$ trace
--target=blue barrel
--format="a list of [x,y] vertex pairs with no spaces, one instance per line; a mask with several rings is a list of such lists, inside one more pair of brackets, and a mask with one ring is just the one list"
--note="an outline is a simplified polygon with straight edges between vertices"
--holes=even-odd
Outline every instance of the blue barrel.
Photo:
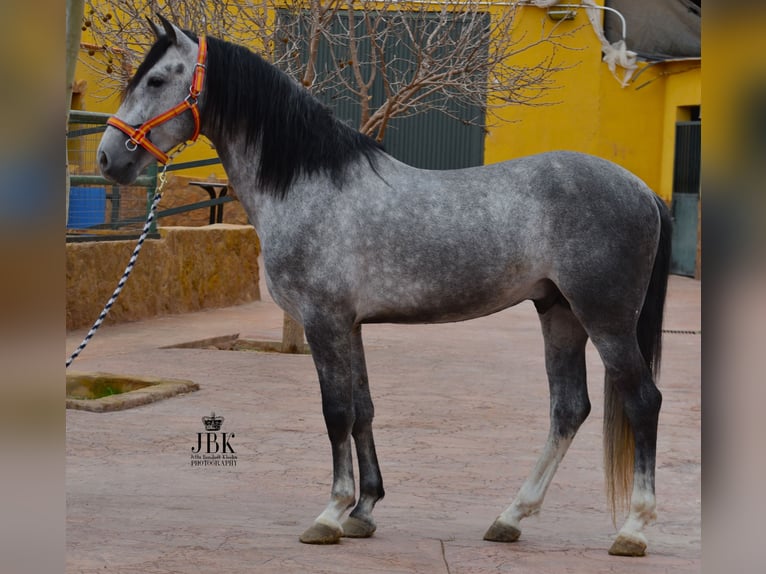
[[67,228],[76,229],[82,229],[105,223],[106,203],[106,190],[102,187],[70,187]]

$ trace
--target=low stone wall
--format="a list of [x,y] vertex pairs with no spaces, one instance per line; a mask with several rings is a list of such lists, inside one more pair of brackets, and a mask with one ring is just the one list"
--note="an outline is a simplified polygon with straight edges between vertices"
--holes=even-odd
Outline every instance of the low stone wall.
[[[248,225],[217,224],[200,227],[160,227],[161,240],[146,240],[132,274],[106,320],[106,324],[137,320],[157,316],[227,306],[260,299],[258,259],[260,248],[258,238],[253,227]],[[119,281],[135,244],[135,240],[67,243],[67,288],[66,326],[67,330],[89,327],[97,317]]]

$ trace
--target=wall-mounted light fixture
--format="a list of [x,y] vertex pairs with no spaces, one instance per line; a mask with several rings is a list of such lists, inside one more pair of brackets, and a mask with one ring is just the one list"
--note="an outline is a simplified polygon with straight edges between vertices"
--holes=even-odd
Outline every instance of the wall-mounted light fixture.
[[549,18],[555,21],[569,20],[573,20],[576,15],[576,10],[569,7],[557,6],[553,6],[548,8],[547,9],[547,14]]

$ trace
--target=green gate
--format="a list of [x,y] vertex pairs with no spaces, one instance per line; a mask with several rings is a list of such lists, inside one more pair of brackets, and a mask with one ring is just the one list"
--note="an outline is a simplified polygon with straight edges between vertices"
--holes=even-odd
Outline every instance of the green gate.
[[700,186],[700,157],[701,121],[688,121],[676,123],[676,136],[673,193],[672,210],[674,223],[672,243],[671,273],[688,276],[695,276],[698,236],[698,210]]

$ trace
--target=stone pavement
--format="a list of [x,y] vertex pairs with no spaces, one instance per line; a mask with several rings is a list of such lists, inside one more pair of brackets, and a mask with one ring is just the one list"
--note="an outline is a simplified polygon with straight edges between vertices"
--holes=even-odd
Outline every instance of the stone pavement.
[[[271,300],[102,328],[72,369],[194,380],[201,390],[137,408],[107,414],[67,410],[67,572],[97,573],[368,573],[512,573],[697,572],[701,570],[701,501],[700,282],[671,276],[666,318],[661,388],[664,396],[659,433],[657,480],[658,521],[647,529],[649,546],[646,558],[611,557],[606,552],[616,531],[606,509],[601,458],[603,368],[592,345],[587,348],[592,411],[558,471],[539,516],[524,520],[521,540],[510,545],[482,541],[484,531],[513,498],[541,450],[548,431],[548,397],[540,330],[531,302],[485,318],[459,324],[420,326],[366,325],[364,331],[369,375],[376,408],[376,442],[387,495],[376,507],[377,532],[370,540],[344,539],[337,546],[303,546],[297,538],[323,508],[329,494],[332,464],[311,357],[199,349],[166,349],[168,345],[236,333],[249,338],[278,340],[283,316]],[[226,418],[222,427],[236,456],[236,466],[191,467],[191,452],[204,428],[200,418],[213,412]],[[86,330],[67,334],[67,351],[77,346]]]

